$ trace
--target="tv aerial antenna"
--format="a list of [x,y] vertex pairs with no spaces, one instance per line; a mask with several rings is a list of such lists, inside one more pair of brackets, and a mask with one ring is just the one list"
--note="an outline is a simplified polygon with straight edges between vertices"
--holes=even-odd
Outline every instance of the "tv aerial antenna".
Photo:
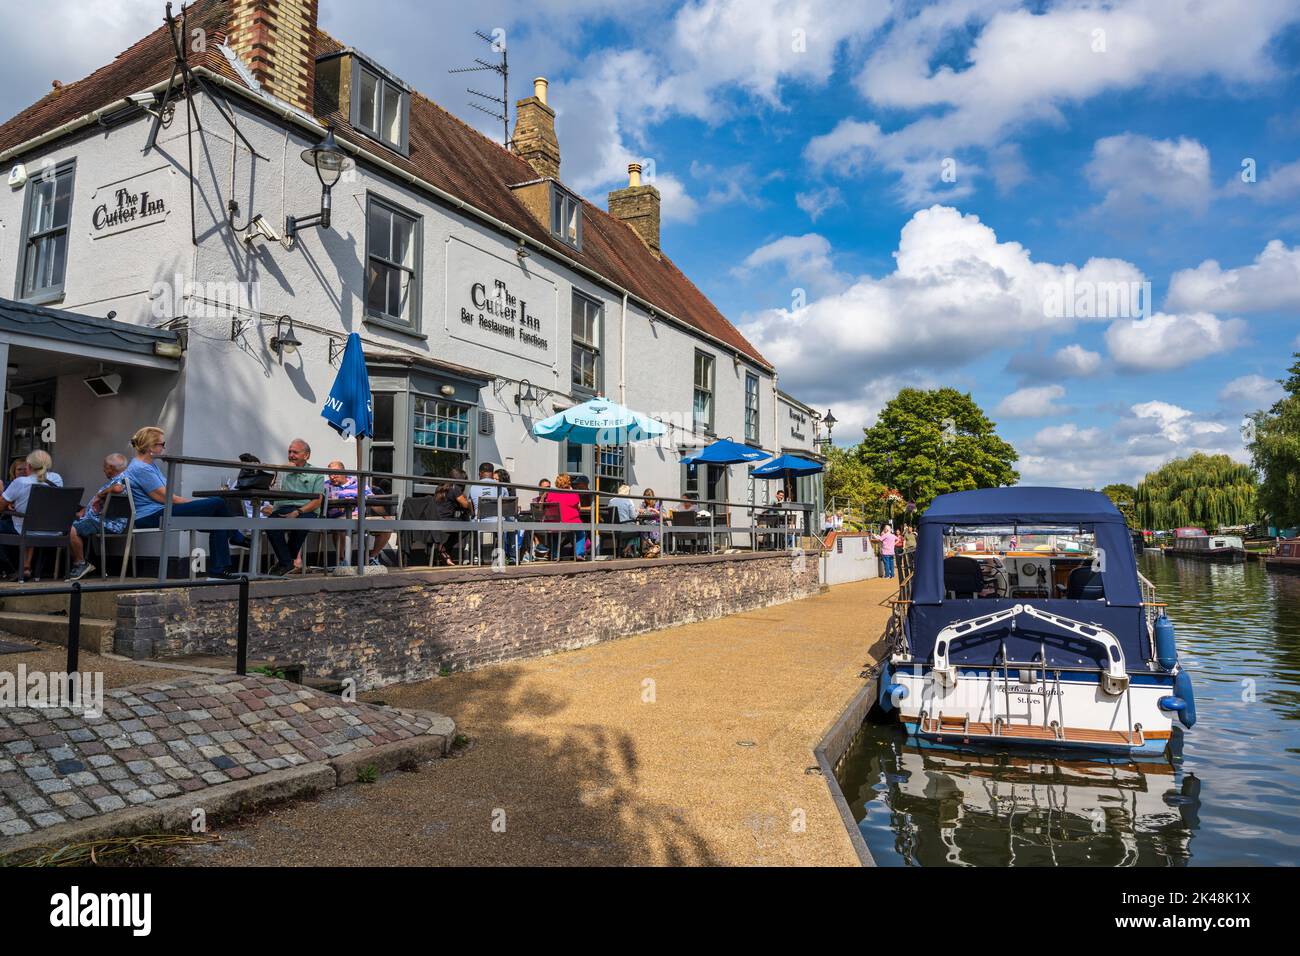
[[504,31],[499,29],[490,36],[479,30],[474,31],[476,36],[489,45],[492,51],[500,54],[499,62],[489,62],[481,58],[475,58],[476,66],[448,70],[453,74],[487,71],[495,72],[502,77],[502,92],[500,98],[472,88],[467,88],[467,92],[492,104],[491,108],[474,101],[468,101],[469,105],[493,118],[501,121],[503,130],[503,145],[509,148],[508,109],[509,98],[508,89],[508,57]]

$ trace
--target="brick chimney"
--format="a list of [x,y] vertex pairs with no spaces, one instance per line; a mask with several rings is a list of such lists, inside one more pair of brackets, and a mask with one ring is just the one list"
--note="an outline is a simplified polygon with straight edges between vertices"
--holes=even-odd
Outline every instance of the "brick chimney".
[[630,163],[628,167],[629,177],[629,187],[608,193],[608,210],[610,215],[627,223],[655,256],[660,257],[660,208],[661,198],[656,186],[641,184],[641,163]]
[[318,0],[232,0],[228,44],[247,66],[266,92],[311,114],[314,94],[315,64],[311,54],[312,39],[318,23]]
[[515,152],[527,161],[541,177],[559,178],[560,151],[555,129],[555,112],[546,103],[548,81],[542,77],[534,79],[534,95],[517,101],[517,115],[513,143]]

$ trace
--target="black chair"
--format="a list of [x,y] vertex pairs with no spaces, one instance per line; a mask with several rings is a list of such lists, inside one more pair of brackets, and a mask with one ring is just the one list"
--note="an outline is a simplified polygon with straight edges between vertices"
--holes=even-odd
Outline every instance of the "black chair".
[[64,488],[42,484],[32,486],[25,511],[21,516],[23,524],[21,533],[0,534],[0,544],[18,546],[18,577],[22,578],[28,549],[56,548],[54,578],[59,578],[60,567],[58,557],[69,547],[71,525],[76,519],[84,488]]
[[944,590],[957,598],[977,598],[985,585],[980,563],[973,558],[961,556],[945,557],[943,564]]
[[[699,527],[698,512],[694,510],[673,510],[669,516],[669,524],[673,529]],[[677,553],[680,548],[687,546],[692,554],[698,550],[698,535],[685,535],[674,533],[671,535],[672,541],[671,553]]]
[[1066,598],[1073,600],[1104,600],[1103,578],[1100,572],[1094,571],[1090,565],[1084,565],[1076,568],[1071,571],[1067,580],[1067,589]]

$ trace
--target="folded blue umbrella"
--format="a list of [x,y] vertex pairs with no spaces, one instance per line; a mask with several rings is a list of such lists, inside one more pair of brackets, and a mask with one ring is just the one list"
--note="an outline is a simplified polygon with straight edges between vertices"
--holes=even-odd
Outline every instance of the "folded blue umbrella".
[[346,438],[374,437],[372,399],[361,339],[354,331],[348,337],[337,375],[321,413],[328,423]]
[[692,455],[683,458],[682,463],[689,465],[706,464],[727,465],[758,461],[770,457],[767,453],[755,448],[727,439],[720,439]]
[[754,469],[751,477],[769,480],[794,478],[824,471],[823,466],[819,463],[793,455],[787,454],[773,459]]
[[665,432],[665,426],[653,419],[601,397],[597,397],[581,404],[569,408],[535,424],[532,431],[535,436],[554,441],[568,441],[575,444],[608,446],[625,444],[659,436]]

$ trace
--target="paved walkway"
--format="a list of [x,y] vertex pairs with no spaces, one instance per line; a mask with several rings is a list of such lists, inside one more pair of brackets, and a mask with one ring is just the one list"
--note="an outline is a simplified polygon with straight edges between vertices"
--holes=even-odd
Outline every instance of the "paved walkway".
[[314,764],[429,733],[437,717],[353,703],[294,684],[257,675],[226,675],[174,679],[105,691],[102,715],[90,717],[62,708],[0,707],[0,853],[9,840],[127,808],[187,795],[200,807],[205,789],[309,764]]
[[370,697],[449,715],[472,743],[452,759],[427,763],[420,772],[391,774],[373,785],[333,791],[316,800],[273,808],[241,826],[219,828],[222,844],[182,851],[175,861],[216,865],[681,864],[856,864],[856,857],[823,778],[805,773],[820,736],[859,688],[867,650],[882,633],[887,613],[877,605],[893,585],[877,580],[836,587],[822,596],[715,620],[613,641],[585,649],[374,692]]

